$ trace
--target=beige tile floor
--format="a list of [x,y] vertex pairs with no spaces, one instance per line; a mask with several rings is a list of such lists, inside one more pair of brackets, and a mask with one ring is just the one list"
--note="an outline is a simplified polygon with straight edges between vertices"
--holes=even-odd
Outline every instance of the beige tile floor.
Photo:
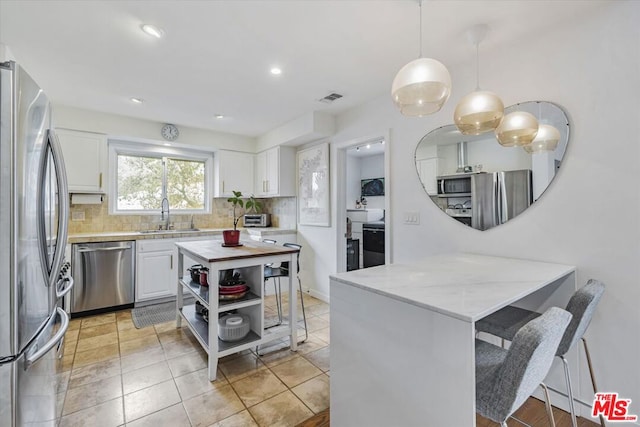
[[[284,339],[260,350],[261,356],[250,350],[220,359],[218,367],[218,380],[208,382],[206,354],[187,328],[176,329],[174,321],[139,329],[132,324],[130,310],[72,320],[66,336],[64,353],[57,376],[60,407],[60,426],[124,426],[199,426],[236,427],[259,426],[294,426],[329,406],[329,306],[321,301],[305,295],[309,333],[308,341],[298,346],[298,352],[290,352]],[[268,322],[275,318],[275,299],[269,296],[265,301],[265,313]]]

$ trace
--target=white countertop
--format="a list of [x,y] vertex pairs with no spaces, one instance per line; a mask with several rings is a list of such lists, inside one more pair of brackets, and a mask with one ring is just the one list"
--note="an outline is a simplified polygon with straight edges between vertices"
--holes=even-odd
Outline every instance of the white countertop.
[[392,264],[331,275],[331,279],[418,306],[430,309],[465,321],[474,322],[499,309],[518,300],[568,274],[576,270],[574,266],[517,259],[471,254],[445,254],[427,257],[420,262],[411,264]]
[[[68,243],[86,243],[91,242],[114,241],[153,239],[180,238],[186,237],[209,236],[220,236],[223,230],[230,228],[213,228],[211,229],[199,229],[198,231],[182,230],[174,230],[150,233],[142,233],[138,231],[91,232],[87,233],[76,233],[68,235]],[[272,227],[266,228],[238,228],[245,234],[262,236],[284,234],[294,234],[297,232],[295,229]]]

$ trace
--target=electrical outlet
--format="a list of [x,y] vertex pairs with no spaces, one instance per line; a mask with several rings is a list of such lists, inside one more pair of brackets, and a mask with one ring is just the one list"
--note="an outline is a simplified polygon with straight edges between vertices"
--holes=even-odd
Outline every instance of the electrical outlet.
[[415,211],[410,211],[408,212],[404,212],[403,216],[404,220],[404,224],[415,225],[419,225],[420,221],[420,217],[419,212]]
[[85,219],[85,212],[83,211],[73,211],[72,213],[71,220],[74,221],[84,221]]

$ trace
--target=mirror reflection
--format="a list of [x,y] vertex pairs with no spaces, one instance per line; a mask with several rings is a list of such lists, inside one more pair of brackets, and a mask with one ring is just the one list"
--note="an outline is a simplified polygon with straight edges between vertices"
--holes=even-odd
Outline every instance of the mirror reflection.
[[506,147],[499,144],[493,132],[477,135],[462,135],[454,124],[444,126],[431,131],[420,140],[415,151],[416,169],[424,189],[431,199],[450,217],[470,227],[480,230],[486,230],[506,222],[525,211],[532,203],[539,199],[554,178],[563,161],[569,137],[569,123],[566,113],[556,104],[544,101],[529,101],[505,107],[505,115],[519,110],[533,114],[541,125],[553,126],[560,133],[557,145],[543,141],[536,145],[525,147]]

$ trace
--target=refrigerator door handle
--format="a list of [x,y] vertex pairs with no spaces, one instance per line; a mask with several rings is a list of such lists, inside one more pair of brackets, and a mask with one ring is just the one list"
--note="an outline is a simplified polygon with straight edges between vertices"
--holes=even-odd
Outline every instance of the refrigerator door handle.
[[24,369],[27,370],[35,363],[59,343],[63,338],[69,326],[69,317],[65,311],[61,308],[57,306],[55,314],[51,316],[49,323],[45,328],[45,330],[56,320],[58,316],[61,318],[62,323],[59,329],[56,333],[47,343],[25,358],[25,362]]
[[63,297],[73,288],[74,284],[74,280],[71,276],[67,276],[63,278],[58,282],[58,285],[65,284],[64,288],[60,289],[60,286],[57,286],[56,291],[56,295],[57,299],[59,299]]
[[500,176],[498,172],[494,176],[493,186],[494,202],[493,200],[494,210],[493,214],[494,218],[494,226],[500,225],[501,211],[502,207],[500,202],[501,198],[500,183]]
[[508,221],[508,208],[507,193],[504,173],[500,173],[498,181],[499,189],[499,194],[500,218],[499,224],[502,224]]
[[59,226],[57,236],[56,249],[54,255],[50,277],[50,284],[55,285],[60,270],[64,261],[64,256],[68,233],[69,212],[68,185],[65,167],[61,148],[57,136],[53,130],[49,128],[48,133],[48,140],[50,145],[58,183],[58,194]]

